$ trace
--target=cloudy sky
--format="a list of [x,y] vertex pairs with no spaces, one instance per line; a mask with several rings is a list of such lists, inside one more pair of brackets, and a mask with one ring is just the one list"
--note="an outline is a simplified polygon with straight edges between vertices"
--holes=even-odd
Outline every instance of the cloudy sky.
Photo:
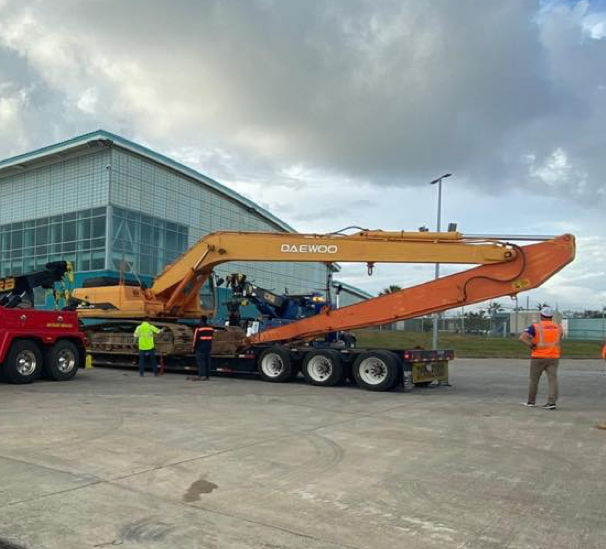
[[[325,232],[353,224],[371,228],[416,230],[420,225],[435,226],[436,189],[426,183],[446,171],[455,174],[444,182],[444,221],[455,221],[463,233],[520,234],[577,234],[577,261],[529,297],[532,303],[547,301],[562,308],[602,308],[606,297],[606,1],[456,0],[161,0],[0,0],[0,159],[99,128],[118,133],[186,163],[260,203],[300,231]],[[431,266],[380,266],[369,279],[363,266],[343,265],[342,279],[374,292],[391,283],[410,285],[432,277]]]

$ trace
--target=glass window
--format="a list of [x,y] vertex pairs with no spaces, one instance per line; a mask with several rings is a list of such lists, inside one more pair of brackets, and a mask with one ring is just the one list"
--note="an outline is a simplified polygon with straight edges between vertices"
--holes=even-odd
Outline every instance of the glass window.
[[54,224],[49,227],[49,242],[54,243],[61,243],[62,239],[62,225],[60,224]]
[[91,238],[91,219],[88,218],[84,219],[79,219],[77,223],[77,236],[78,240],[87,240]]
[[76,240],[76,221],[70,221],[63,224],[63,238],[64,242],[70,242]]
[[13,230],[11,234],[11,247],[12,249],[21,248],[23,247],[23,231],[22,229],[20,230]]
[[35,236],[36,230],[35,228],[30,226],[31,227],[26,227],[24,230],[24,245],[27,247],[36,245],[35,244]]
[[76,267],[76,271],[87,271],[91,270],[90,267],[90,259],[91,257],[90,252],[78,252],[77,256]]
[[100,251],[93,251],[91,254],[91,262],[90,266],[91,270],[99,270],[104,268],[105,264],[105,251],[104,250]]
[[97,217],[92,220],[92,238],[103,237],[105,236],[106,226],[106,221],[105,217]]
[[44,245],[48,243],[48,238],[49,228],[47,224],[43,225],[37,226],[35,231],[36,245]]

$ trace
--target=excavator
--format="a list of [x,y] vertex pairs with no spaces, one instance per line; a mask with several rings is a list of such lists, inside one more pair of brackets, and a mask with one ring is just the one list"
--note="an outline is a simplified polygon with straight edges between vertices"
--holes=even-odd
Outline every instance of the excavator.
[[[213,369],[222,372],[257,372],[265,381],[280,382],[291,380],[301,372],[313,385],[334,386],[350,376],[363,389],[378,391],[391,389],[407,376],[418,385],[447,379],[448,361],[454,357],[452,351],[361,349],[342,348],[337,342],[333,348],[315,348],[312,342],[328,333],[371,327],[469,305],[504,296],[512,296],[539,286],[571,262],[575,255],[575,237],[570,234],[553,237],[525,237],[501,238],[489,235],[465,235],[455,230],[446,232],[361,230],[352,233],[340,232],[325,234],[218,232],[203,237],[157,277],[150,288],[123,285],[83,288],[74,291],[80,317],[103,320],[87,330],[93,361],[102,364],[130,364],[136,351],[131,343],[134,324],[142,318],[149,317],[164,330],[156,349],[164,361],[179,364],[191,359],[192,330],[184,321],[215,313],[202,307],[199,297],[202,286],[212,281],[214,267],[231,261],[365,263],[370,276],[377,263],[441,263],[479,266],[458,273],[339,309],[325,308],[318,314],[247,336],[238,328],[217,331],[213,343]],[[513,240],[527,240],[535,243],[519,246]]]

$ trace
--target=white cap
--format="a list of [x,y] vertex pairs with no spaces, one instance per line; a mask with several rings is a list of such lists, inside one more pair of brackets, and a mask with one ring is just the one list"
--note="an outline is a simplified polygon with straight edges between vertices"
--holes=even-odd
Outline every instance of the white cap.
[[551,307],[547,306],[544,306],[540,311],[541,316],[547,317],[549,318],[553,317],[553,313]]

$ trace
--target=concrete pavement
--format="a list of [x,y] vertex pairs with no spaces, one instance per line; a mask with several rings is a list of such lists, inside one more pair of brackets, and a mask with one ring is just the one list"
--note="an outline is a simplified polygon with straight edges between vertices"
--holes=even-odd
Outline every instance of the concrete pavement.
[[[102,370],[83,371],[70,383],[38,382],[29,386],[0,385],[0,538],[28,549],[139,548],[373,548],[600,549],[605,546],[606,526],[603,510],[606,493],[606,432],[593,428],[597,422],[606,420],[606,372],[601,361],[563,361],[561,368],[561,399],[558,411],[523,408],[528,378],[527,360],[457,360],[452,367],[452,388],[438,387],[410,392],[368,393],[353,387],[315,388],[302,382],[274,385],[251,379],[214,378],[209,382],[189,382],[181,375],[139,378],[134,371]],[[546,393],[543,380],[540,398]]]

